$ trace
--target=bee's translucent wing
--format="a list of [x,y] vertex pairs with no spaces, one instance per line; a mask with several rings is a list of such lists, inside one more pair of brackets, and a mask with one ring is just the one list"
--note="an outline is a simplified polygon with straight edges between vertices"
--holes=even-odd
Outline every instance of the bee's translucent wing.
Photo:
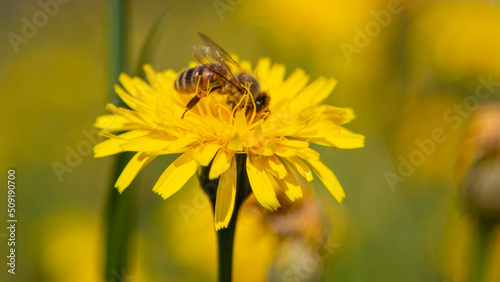
[[[213,53],[210,49],[210,47],[201,45],[197,45],[192,47],[192,51],[195,58],[203,65],[210,68],[210,64],[215,64],[226,65],[223,60],[222,62],[213,57],[212,54]],[[228,70],[231,70],[229,66],[227,66]]]
[[218,45],[205,35],[201,33],[197,33],[203,42],[207,46],[193,46],[192,51],[194,56],[200,63],[232,84],[237,88],[240,89],[241,87],[235,84],[234,73],[240,70],[241,68],[235,60],[225,51]]
[[223,63],[231,67],[231,70],[235,72],[236,71],[241,70],[241,68],[237,62],[223,49],[217,44],[207,36],[205,34],[198,32],[198,35],[203,42],[208,48],[208,50],[207,50],[210,54],[210,56],[220,63]]

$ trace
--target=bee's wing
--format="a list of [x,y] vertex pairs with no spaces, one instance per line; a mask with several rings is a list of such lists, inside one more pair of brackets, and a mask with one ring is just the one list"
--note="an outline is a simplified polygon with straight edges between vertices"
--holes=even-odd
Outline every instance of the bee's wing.
[[[218,45],[205,35],[201,33],[197,33],[203,42],[207,46],[193,46],[192,51],[194,56],[200,63],[226,80],[235,86],[236,86],[239,90],[240,86],[234,84],[234,73],[242,69],[235,60],[225,51]],[[217,63],[217,68],[212,64],[210,63]]]
[[217,61],[230,67],[232,71],[236,71],[241,70],[241,68],[237,62],[222,48],[207,36],[205,34],[198,32],[198,35],[205,45],[208,47],[212,57]]

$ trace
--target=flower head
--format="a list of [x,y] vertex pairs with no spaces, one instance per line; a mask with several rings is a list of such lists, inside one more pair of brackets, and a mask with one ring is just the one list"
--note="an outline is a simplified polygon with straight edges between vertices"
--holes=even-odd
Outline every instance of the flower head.
[[194,94],[179,93],[173,86],[178,74],[172,70],[157,72],[149,65],[144,68],[149,84],[139,78],[132,78],[124,74],[119,77],[122,86],[116,86],[116,92],[131,109],[119,108],[109,103],[106,108],[113,114],[99,117],[95,124],[108,139],[96,145],[94,149],[95,157],[102,157],[126,151],[137,152],[122,172],[115,185],[121,193],[141,170],[158,155],[182,153],[165,171],[153,187],[153,191],[166,198],[178,191],[196,172],[202,166],[210,166],[209,179],[220,178],[215,209],[215,220],[216,230],[228,226],[234,207],[237,171],[236,155],[246,154],[246,170],[251,187],[258,202],[268,210],[273,211],[281,207],[274,189],[282,189],[291,201],[302,197],[300,177],[312,182],[314,172],[334,197],[341,203],[345,195],[336,177],[320,158],[320,154],[309,147],[310,143],[339,148],[354,148],[363,147],[365,137],[351,132],[341,126],[355,118],[351,109],[319,104],[330,94],[336,84],[336,80],[320,77],[308,85],[308,76],[299,68],[285,79],[285,66],[271,63],[269,59],[260,59],[253,72],[248,62],[240,62],[241,68],[258,76],[262,88],[271,98],[269,112],[264,115],[249,113],[227,103],[227,96],[213,93],[204,98],[181,119],[187,104]]
[[457,174],[460,191],[469,211],[491,220],[500,221],[500,177],[498,173],[500,169],[500,103],[489,102],[491,103],[480,105],[478,109],[470,119],[465,129],[463,139],[457,161]]

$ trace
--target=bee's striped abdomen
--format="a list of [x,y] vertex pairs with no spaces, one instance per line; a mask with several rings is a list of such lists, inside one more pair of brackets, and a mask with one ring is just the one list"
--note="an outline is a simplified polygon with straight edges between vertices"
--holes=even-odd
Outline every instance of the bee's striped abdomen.
[[182,93],[195,93],[197,84],[199,83],[198,90],[202,90],[207,89],[209,85],[212,87],[221,84],[219,80],[217,75],[212,71],[203,65],[199,65],[193,68],[190,68],[180,73],[175,82],[175,86],[176,90]]

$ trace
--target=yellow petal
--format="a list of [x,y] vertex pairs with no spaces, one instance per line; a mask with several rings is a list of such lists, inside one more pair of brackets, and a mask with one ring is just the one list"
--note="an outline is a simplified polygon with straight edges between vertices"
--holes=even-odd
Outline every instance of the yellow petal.
[[293,147],[299,149],[305,148],[309,147],[309,143],[305,141],[289,139],[276,139],[275,142],[288,147]]
[[300,186],[291,170],[286,166],[284,167],[287,173],[283,179],[279,179],[275,178],[276,181],[279,185],[281,189],[282,189],[292,202],[296,200],[297,199],[302,198],[302,191]]
[[[283,157],[288,158],[286,157],[296,156],[301,150],[308,149],[309,143],[309,142],[299,140],[283,139],[275,139],[274,141],[276,145],[275,151],[277,155]],[[309,150],[304,151],[307,153],[308,151]]]
[[239,61],[239,64],[242,70],[244,70],[248,72],[252,72],[251,63],[248,61]]
[[325,138],[325,139],[331,143],[336,147],[344,149],[348,149],[364,147],[364,142],[365,138],[363,135],[354,133],[344,128],[341,128],[341,132],[338,135]]
[[[211,115],[205,115],[201,121],[211,132],[224,132],[225,128],[229,126],[228,125],[225,121],[223,122],[220,120]],[[220,109],[220,107],[217,107],[217,109]]]
[[319,160],[320,156],[320,154],[316,151],[310,148],[303,148],[298,151],[297,156],[303,159],[307,159],[307,160],[311,159],[315,160]]
[[214,157],[217,152],[221,147],[219,144],[208,144],[206,145],[199,145],[197,149],[194,157],[198,162],[200,165],[204,166],[208,166],[210,162]]
[[345,121],[343,123],[349,122],[357,117],[355,115],[353,109],[349,108],[343,108],[346,112],[345,116],[344,114]]
[[[265,87],[269,87],[270,88],[264,90],[275,89],[281,85],[285,76],[286,70],[285,66],[286,65],[274,63],[269,69],[267,74],[266,75],[266,80]],[[257,70],[256,70],[255,74],[259,75],[259,71]]]
[[259,203],[266,209],[270,211],[273,211],[280,207],[280,205],[276,197],[276,195],[270,179],[271,175],[269,175],[264,169],[260,159],[256,158],[252,155],[247,156],[246,168],[249,180],[254,194]]
[[122,108],[120,108],[108,103],[105,108],[109,111],[116,115],[128,120],[132,123],[134,123],[140,126],[147,124],[140,114],[134,111],[128,109]]
[[279,160],[279,158],[274,155],[267,157],[260,158],[262,159],[262,163],[265,169],[272,173],[275,177],[279,179],[283,179],[287,174],[288,173],[286,168],[284,164]]
[[197,161],[193,159],[194,149],[190,149],[174,161],[162,174],[158,180],[152,190],[157,193],[164,199],[168,198],[179,190],[192,176],[196,172],[199,167],[199,165]]
[[286,160],[293,166],[297,172],[309,182],[313,180],[313,177],[312,172],[308,165],[299,158],[294,156],[286,158]]
[[282,146],[278,146],[280,145],[276,146],[275,152],[278,156],[287,158],[289,157],[296,156],[298,152],[298,149],[292,147]]
[[209,172],[209,179],[214,179],[218,177],[230,167],[234,154],[229,152],[223,148],[221,149],[220,149],[215,157]]
[[103,129],[110,132],[117,131],[125,131],[135,129],[136,129],[140,126],[137,124],[133,123],[126,119],[122,117],[115,115],[102,115],[97,118],[96,121],[93,126],[99,128]]
[[293,137],[298,138],[304,139],[313,138],[320,138],[322,137],[338,135],[341,132],[340,125],[331,120],[323,119],[315,119],[309,123],[306,127],[293,134]]
[[123,152],[123,150],[120,146],[120,144],[124,143],[125,141],[118,139],[108,139],[94,146],[93,150],[95,159],[96,158],[103,157],[116,154]]
[[148,134],[149,134],[149,131],[141,130],[133,130],[119,135],[115,135],[108,133],[101,132],[104,134],[109,134],[110,139],[104,141],[94,146],[93,150],[95,158],[107,156],[119,153],[125,151],[119,146],[125,143],[132,139],[139,138]]
[[232,157],[231,165],[227,171],[222,174],[219,183],[217,193],[215,212],[215,229],[219,230],[227,227],[231,219],[233,212],[234,208],[236,191],[237,175],[237,169],[235,157]]
[[275,155],[276,149],[276,143],[272,140],[266,140],[266,141],[262,143],[250,148],[251,152],[252,152],[258,155],[267,156],[271,156]]
[[166,150],[173,153],[176,153],[184,151],[188,148],[191,147],[196,140],[195,136],[192,134],[187,134],[177,139],[170,144]]
[[354,111],[350,108],[344,108],[336,107],[329,105],[318,105],[314,108],[319,114],[327,116],[336,116],[340,118],[340,124],[348,123],[349,122],[355,118]]
[[241,138],[239,134],[235,132],[230,138],[229,137],[227,148],[232,151],[235,152],[242,151],[243,149],[243,144]]
[[141,152],[136,154],[135,154],[133,158],[131,159],[123,170],[116,182],[115,186],[121,194],[125,188],[127,188],[140,171],[156,157],[156,156],[149,155]]
[[278,88],[273,95],[273,99],[271,99],[271,106],[274,107],[275,105],[278,107],[285,101],[290,101],[306,86],[308,81],[309,81],[309,77],[305,74],[304,70],[297,68],[290,74],[287,78]]
[[268,58],[260,58],[257,63],[257,64],[255,68],[255,73],[258,74],[259,77],[264,78],[267,80],[268,80],[269,73],[269,69],[271,64],[271,60]]
[[316,105],[320,103],[326,99],[330,94],[337,84],[338,82],[336,79],[332,78],[327,78],[329,79],[325,79],[325,81],[323,85],[316,91],[314,91],[315,95],[311,95],[311,102],[310,100],[311,105]]
[[255,144],[259,143],[263,138],[263,133],[262,122],[258,122],[256,126],[255,125],[254,134],[254,139],[252,145]]
[[265,125],[268,127],[266,131],[268,134],[272,134],[286,136],[292,136],[297,132],[305,128],[312,117],[307,114],[310,114],[306,111],[304,111],[292,117],[285,117],[287,116],[279,117],[278,114],[280,113],[276,113],[276,117],[271,116],[271,120]]
[[313,143],[324,146],[332,147],[336,147],[333,143],[329,141],[325,138],[308,138],[307,140],[311,143]]
[[[115,85],[114,89],[116,94],[132,109],[136,109],[139,102],[137,99],[138,98],[133,97],[122,88],[118,85]],[[127,75],[123,74],[119,77],[122,78],[122,76],[126,76]]]
[[[131,98],[132,104],[128,104],[131,108],[135,108],[138,103],[142,103],[143,97],[146,97],[150,95],[145,95],[149,92],[151,92],[150,86],[143,80],[137,77],[131,78],[127,75],[122,73],[119,77],[120,82],[128,92],[127,96]],[[116,93],[119,94],[121,93]]]
[[323,100],[327,98],[335,86],[337,82],[335,79],[331,78],[327,79],[322,76],[314,81],[310,84],[297,95],[292,101],[290,107],[291,111],[299,111],[300,109],[321,103]]
[[156,134],[152,134],[134,139],[119,145],[125,151],[149,152],[154,151],[159,151],[163,150],[172,144],[173,141],[167,139],[171,139],[169,136]]
[[240,110],[236,112],[234,122],[234,128],[238,134],[239,136],[243,138],[249,134],[248,126],[245,115],[245,111],[244,110]]
[[[282,83],[285,76],[286,69],[284,65],[280,64],[273,64],[271,67],[271,60],[268,58],[261,58],[257,63],[254,73],[261,79],[267,83],[261,83],[261,86],[264,91],[268,91],[272,89],[277,90]],[[279,91],[277,92],[273,92],[273,99],[271,99],[271,107],[273,107],[273,101],[275,97],[280,98],[275,95],[283,96],[282,94],[286,93],[286,91]]]
[[326,165],[322,160],[317,160],[309,159],[311,160],[306,160],[331,194],[332,194],[340,204],[345,197],[345,194],[339,182],[336,177],[333,173]]

